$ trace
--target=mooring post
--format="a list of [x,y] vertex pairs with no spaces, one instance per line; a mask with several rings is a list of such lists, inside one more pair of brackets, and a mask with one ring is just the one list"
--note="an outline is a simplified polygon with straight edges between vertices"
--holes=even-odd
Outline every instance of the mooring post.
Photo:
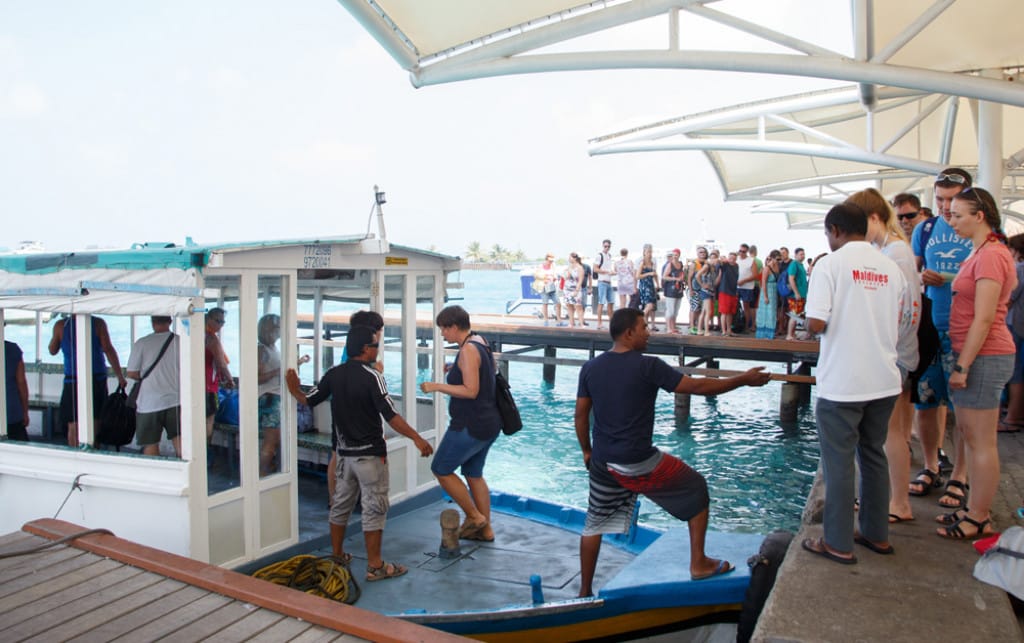
[[[677,422],[688,422],[690,417],[690,413],[691,395],[687,393],[675,393],[675,418]],[[678,360],[680,367],[685,366],[684,358],[680,355]]]
[[780,420],[784,422],[796,422],[801,393],[799,384],[791,382],[784,382],[781,387],[780,410]]
[[[554,363],[549,363],[545,362],[543,365],[542,374],[544,382],[553,383],[555,380],[555,375],[556,369]],[[544,346],[544,358],[555,358],[557,354],[557,349],[551,345]]]
[[[802,384],[798,384],[799,390],[799,400],[801,404],[809,404],[811,397],[811,384],[800,383]],[[809,376],[811,375],[811,364],[802,361],[797,370],[797,374]]]

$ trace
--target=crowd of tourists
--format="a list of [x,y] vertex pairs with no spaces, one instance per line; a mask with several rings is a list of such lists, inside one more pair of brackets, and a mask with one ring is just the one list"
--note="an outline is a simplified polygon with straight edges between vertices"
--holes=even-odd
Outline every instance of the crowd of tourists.
[[546,325],[565,327],[588,327],[585,311],[590,306],[597,318],[596,329],[604,329],[604,316],[610,317],[613,308],[633,307],[643,312],[651,332],[732,336],[748,334],[761,338],[807,339],[803,315],[808,279],[814,260],[807,258],[803,247],[792,252],[785,246],[770,251],[763,262],[756,245],[741,243],[735,251],[723,252],[717,248],[697,247],[694,258],[685,258],[679,248],[668,251],[663,259],[655,259],[653,245],[644,244],[640,258],[634,261],[624,247],[613,257],[610,240],[605,239],[592,262],[586,262],[575,252],[569,254],[567,265],[557,265],[553,254],[548,254],[534,274],[533,288],[541,297],[540,316]]

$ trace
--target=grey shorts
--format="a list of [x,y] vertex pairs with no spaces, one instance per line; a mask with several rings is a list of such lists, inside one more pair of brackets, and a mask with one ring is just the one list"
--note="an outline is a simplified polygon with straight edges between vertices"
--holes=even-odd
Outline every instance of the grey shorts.
[[545,291],[541,293],[540,292],[540,296],[542,303],[547,303],[558,304],[557,291]]
[[987,409],[995,409],[999,407],[1003,389],[1012,376],[1015,358],[1013,354],[1005,355],[980,355],[976,357],[967,374],[967,387],[963,389],[950,389],[953,404],[956,408]]
[[162,432],[166,430],[167,438],[172,439],[178,436],[180,432],[180,407],[176,406],[171,408],[148,413],[136,413],[136,443],[140,446],[146,446],[160,443]]
[[345,527],[356,504],[357,499],[361,501],[362,511],[362,531],[376,531],[384,528],[389,507],[389,471],[386,457],[378,456],[344,456],[338,455],[335,472],[336,484],[329,515],[329,523]]

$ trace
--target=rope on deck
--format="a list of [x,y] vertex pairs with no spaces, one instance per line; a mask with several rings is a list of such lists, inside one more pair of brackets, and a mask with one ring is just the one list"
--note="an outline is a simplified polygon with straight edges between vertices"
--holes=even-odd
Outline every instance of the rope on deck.
[[267,566],[253,573],[253,577],[292,588],[314,595],[353,605],[358,599],[361,593],[360,589],[349,569],[349,561],[333,556],[315,557],[311,555],[300,555]]

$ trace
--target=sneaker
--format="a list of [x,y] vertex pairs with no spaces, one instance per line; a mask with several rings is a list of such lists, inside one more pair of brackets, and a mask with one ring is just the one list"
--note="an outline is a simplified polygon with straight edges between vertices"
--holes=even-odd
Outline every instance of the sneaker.
[[953,463],[949,460],[946,454],[940,448],[938,459],[939,457],[939,466],[940,474],[946,474],[951,473],[954,467]]

